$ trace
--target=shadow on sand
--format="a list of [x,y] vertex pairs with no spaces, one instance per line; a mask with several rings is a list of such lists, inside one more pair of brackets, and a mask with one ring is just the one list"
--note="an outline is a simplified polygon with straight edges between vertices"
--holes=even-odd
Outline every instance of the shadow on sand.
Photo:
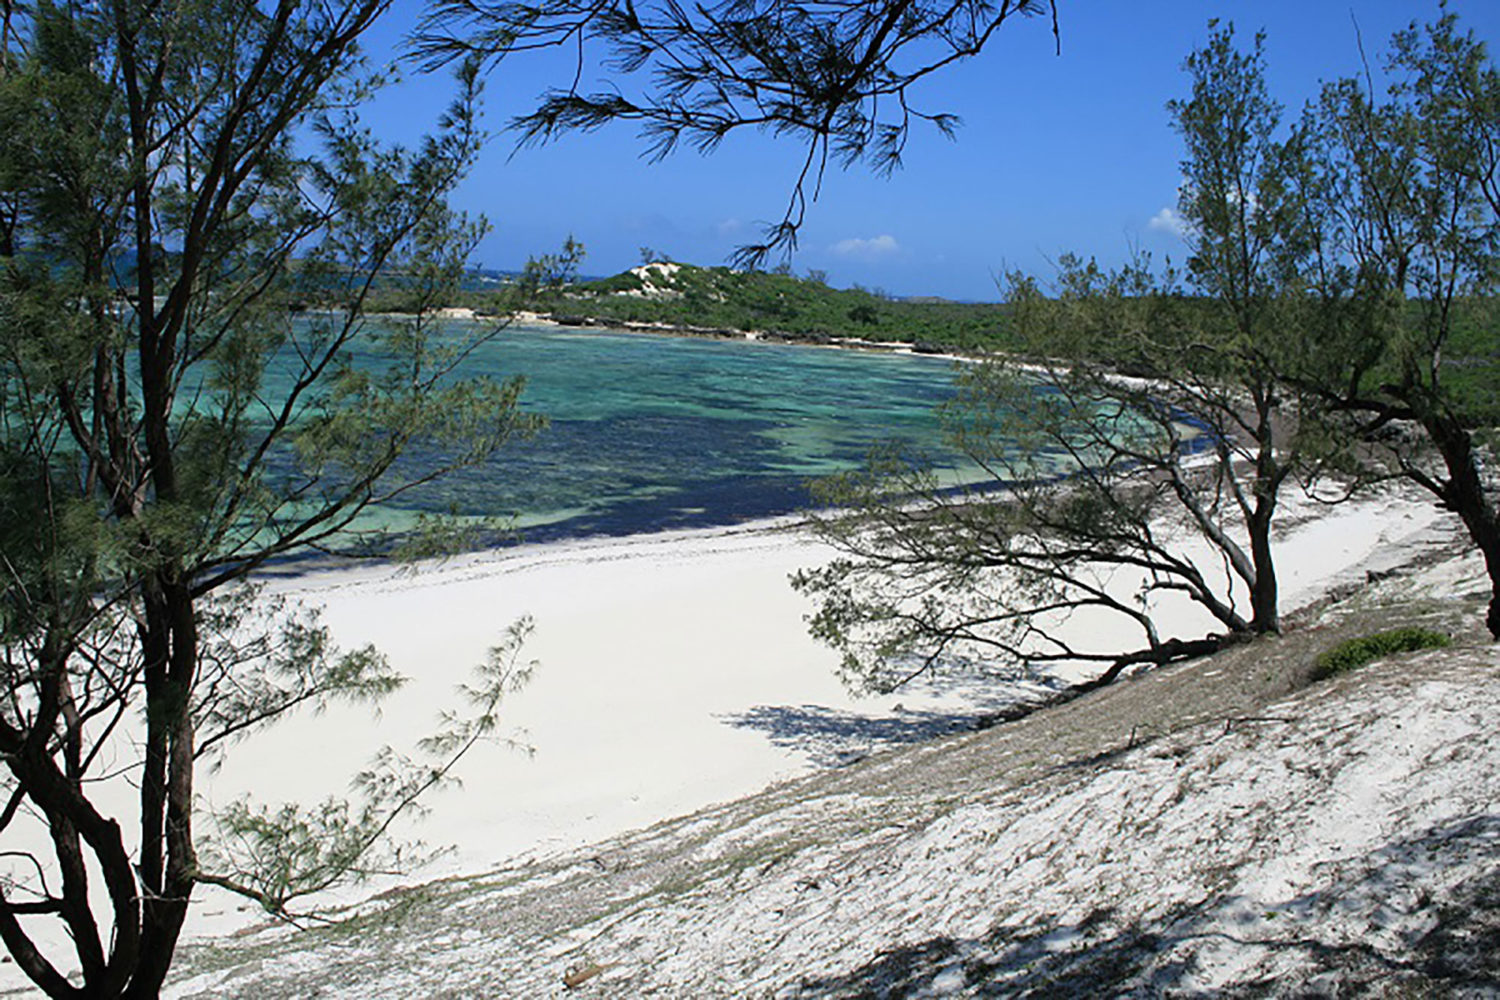
[[[951,995],[1023,997],[1156,997],[1166,995],[1206,995],[1240,997],[1381,996],[1500,997],[1500,815],[1481,815],[1445,824],[1346,864],[1318,890],[1272,906],[1233,896],[1217,896],[1199,904],[1178,906],[1155,920],[1123,925],[1104,907],[1073,923],[999,927],[980,939],[937,937],[882,953],[867,964],[841,974],[805,979],[777,993],[787,997],[897,997]],[[1212,970],[1219,947],[1241,959],[1249,952],[1258,958],[1250,979],[1228,990],[1205,990],[1198,973]],[[1442,871],[1451,864],[1488,859],[1469,880],[1447,888]]]
[[742,713],[720,716],[720,720],[731,726],[762,730],[774,745],[806,755],[818,767],[834,767],[853,763],[880,749],[920,742],[955,732],[975,730],[994,723],[996,707],[960,711],[912,710],[897,707],[890,715],[872,716],[815,705],[798,706],[756,706]]
[[1006,671],[949,663],[940,674],[916,680],[889,696],[892,700],[925,701],[938,698],[961,707],[908,708],[900,704],[885,710],[852,711],[817,705],[759,705],[740,713],[717,716],[726,725],[762,731],[775,746],[805,755],[816,767],[836,767],[853,763],[879,750],[917,743],[953,733],[988,728],[1003,720],[1022,717],[1054,699],[1068,685],[1052,676],[1022,668]]

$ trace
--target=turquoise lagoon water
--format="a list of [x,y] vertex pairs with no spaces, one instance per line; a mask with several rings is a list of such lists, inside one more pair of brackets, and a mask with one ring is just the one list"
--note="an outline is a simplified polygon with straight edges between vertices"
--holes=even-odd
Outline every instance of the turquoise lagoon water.
[[958,458],[943,449],[935,408],[954,394],[954,363],[945,359],[732,340],[715,340],[549,327],[512,327],[465,361],[465,374],[527,378],[522,407],[551,421],[535,439],[507,446],[491,463],[450,476],[434,488],[409,496],[391,515],[393,527],[425,511],[512,519],[523,542],[723,525],[793,513],[809,505],[809,479],[860,466],[875,445],[893,440],[956,471]]

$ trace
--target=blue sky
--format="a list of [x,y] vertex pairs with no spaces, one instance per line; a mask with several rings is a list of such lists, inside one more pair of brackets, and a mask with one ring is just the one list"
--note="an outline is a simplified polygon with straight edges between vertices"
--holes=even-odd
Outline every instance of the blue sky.
[[[1293,115],[1324,80],[1359,72],[1359,36],[1371,56],[1384,51],[1391,33],[1414,19],[1434,19],[1439,6],[1427,0],[1173,0],[1126,4],[1115,0],[1059,0],[1063,51],[1056,55],[1048,22],[1028,19],[1003,27],[982,55],[929,81],[911,95],[918,108],[957,113],[963,123],[954,142],[927,128],[913,135],[902,170],[885,179],[860,166],[831,170],[809,212],[792,268],[824,270],[834,286],[861,285],[899,295],[937,295],[966,300],[994,299],[996,273],[1013,266],[1044,274],[1058,255],[1068,250],[1118,263],[1135,244],[1158,255],[1182,253],[1160,213],[1175,203],[1181,152],[1164,105],[1187,91],[1182,59],[1207,40],[1209,17],[1233,21],[1243,37],[1266,30],[1270,87]],[[686,150],[654,165],[639,157],[644,146],[628,123],[520,151],[502,127],[549,86],[568,83],[573,63],[564,53],[541,53],[505,63],[488,79],[485,122],[498,134],[455,199],[462,209],[487,216],[493,227],[475,262],[493,268],[518,268],[528,256],[554,250],[570,233],[587,246],[586,273],[611,274],[636,264],[645,245],[688,263],[717,264],[756,235],[756,222],[779,219],[803,152],[796,144],[753,132],[732,137],[709,157]],[[452,82],[411,72],[368,111],[368,122],[380,136],[413,143],[444,105]],[[1495,52],[1500,42],[1500,1],[1453,0],[1448,7]],[[371,46],[375,54],[409,28],[417,0],[406,0]],[[584,69],[585,89],[609,78],[597,64]]]

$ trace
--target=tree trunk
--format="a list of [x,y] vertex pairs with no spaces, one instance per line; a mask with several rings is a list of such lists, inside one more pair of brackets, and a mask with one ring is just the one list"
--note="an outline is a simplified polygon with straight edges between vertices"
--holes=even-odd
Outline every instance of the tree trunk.
[[1252,615],[1250,626],[1252,632],[1263,634],[1279,633],[1279,588],[1275,569],[1270,536],[1270,520],[1269,515],[1262,524],[1259,518],[1253,519],[1251,525],[1251,537],[1252,557],[1256,566],[1256,576],[1251,595]]
[[1439,495],[1444,505],[1459,516],[1484,558],[1491,587],[1491,597],[1486,618],[1486,625],[1493,639],[1500,640],[1500,517],[1486,495],[1470,432],[1450,413],[1427,414],[1422,422],[1444,461],[1448,474]]
[[1229,632],[1191,640],[1171,639],[1156,646],[1122,655],[1097,677],[1071,684],[1038,701],[1016,704],[981,717],[975,725],[976,729],[987,729],[999,724],[1018,720],[1040,710],[1064,704],[1114,683],[1129,667],[1146,665],[1157,666],[1208,656],[1248,640],[1252,636],[1243,632]]
[[148,765],[142,780],[142,843],[141,873],[144,892],[140,958],[125,997],[156,997],[165,979],[187,914],[197,864],[192,846],[193,740],[189,694],[197,665],[198,643],[193,603],[188,586],[166,574],[156,574],[148,601],[148,631],[159,632],[160,638],[147,646],[156,656],[147,663]]
[[[117,997],[135,969],[141,941],[137,906],[140,894],[134,872],[117,823],[100,815],[82,794],[76,782],[68,780],[45,750],[33,747],[10,753],[9,765],[35,805],[46,816],[49,828],[80,839],[103,876],[113,913],[114,931],[107,960],[100,952],[97,960],[86,963],[82,990],[68,982],[33,945],[9,905],[0,906],[0,935],[24,972],[51,997]],[[62,908],[88,908],[87,887],[78,879],[68,879],[63,886]],[[81,957],[93,942],[75,942]],[[69,847],[82,861],[83,853],[76,840]],[[86,929],[79,923],[70,925],[75,935]]]
[[1252,613],[1250,631],[1259,634],[1279,633],[1279,590],[1271,534],[1280,487],[1288,472],[1278,461],[1276,454],[1276,396],[1267,379],[1255,390],[1257,419],[1255,438],[1257,445],[1253,505],[1245,517],[1255,574],[1251,590]]

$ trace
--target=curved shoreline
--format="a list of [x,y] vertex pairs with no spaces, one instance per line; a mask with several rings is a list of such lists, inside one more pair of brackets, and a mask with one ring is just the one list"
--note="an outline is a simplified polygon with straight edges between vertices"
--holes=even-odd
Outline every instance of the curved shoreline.
[[[455,705],[453,689],[515,614],[529,613],[537,624],[524,656],[540,660],[533,682],[506,702],[502,737],[521,730],[534,758],[489,745],[464,763],[464,789],[434,798],[429,822],[401,832],[456,846],[456,852],[440,863],[327,900],[350,904],[392,887],[505,868],[530,871],[576,849],[761,791],[786,779],[842,767],[872,754],[960,730],[1019,692],[1016,679],[952,675],[884,697],[854,698],[836,681],[836,656],[806,635],[800,598],[786,585],[786,571],[817,560],[822,550],[788,518],[747,525],[518,547],[403,568],[366,566],[279,583],[283,595],[325,607],[325,621],[345,648],[372,641],[411,682],[375,720],[367,709],[337,707],[317,718],[293,718],[239,750],[202,790],[209,805],[261,787],[276,774],[276,794],[313,802],[339,787],[377,745],[409,746],[437,712]],[[1331,590],[1362,584],[1394,563],[1450,546],[1451,526],[1430,504],[1393,492],[1338,508],[1308,507],[1306,521],[1287,520],[1285,610],[1313,609]],[[212,939],[255,919],[207,891],[195,901],[192,937]]]
[[513,544],[478,548],[449,555],[402,561],[387,557],[356,557],[324,556],[315,561],[294,563],[286,572],[258,572],[254,578],[280,592],[295,592],[382,580],[409,581],[490,576],[507,569],[522,570],[545,564],[586,565],[620,560],[655,551],[681,549],[701,554],[739,547],[748,540],[785,539],[788,546],[798,544],[789,538],[808,522],[803,514],[762,518],[733,524],[686,528],[671,528],[614,535],[604,534],[539,541],[521,540]]
[[[882,353],[911,354],[963,360],[974,360],[997,352],[969,351],[955,345],[916,341],[872,340],[860,337],[772,330],[745,330],[723,327],[707,327],[658,321],[638,321],[596,316],[520,311],[509,317],[513,324],[587,330],[592,329],[728,341],[746,341],[793,346],[824,347]],[[503,316],[485,317],[471,310],[450,310],[449,318],[478,320]]]
[[1494,879],[1494,823],[1482,821],[1499,758],[1482,722],[1495,708],[1495,653],[1488,643],[1380,663],[1316,688],[1306,686],[1306,666],[1320,649],[1418,603],[1424,620],[1451,607],[1452,583],[1473,577],[1450,553],[1407,576],[1393,577],[1322,613],[1313,628],[1149,675],[1009,726],[940,740],[802,779],[583,847],[387,892],[342,911],[349,923],[294,939],[275,927],[234,942],[198,941],[172,990],[174,996],[301,995],[331,986],[392,998],[417,992],[543,996],[587,986],[614,995],[868,995],[892,986],[887,955],[915,957],[896,982],[951,987],[958,972],[981,985],[1044,993],[1061,981],[1109,993],[1126,969],[1142,984],[1171,971],[1194,993],[1310,980],[1351,984],[1359,994],[1390,976],[1389,953],[1408,971],[1470,937],[1433,934],[1435,922],[1476,934],[1493,925],[1494,901],[1474,894]]

